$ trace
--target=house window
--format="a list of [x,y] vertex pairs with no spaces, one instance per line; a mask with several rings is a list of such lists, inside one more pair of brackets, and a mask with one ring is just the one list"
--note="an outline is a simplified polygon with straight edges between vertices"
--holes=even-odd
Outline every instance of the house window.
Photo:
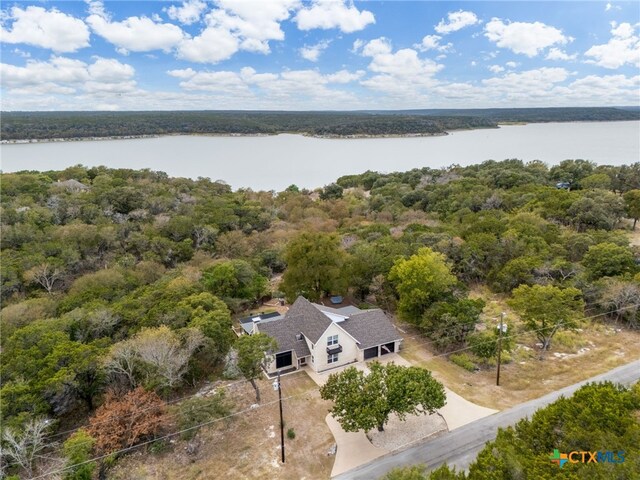
[[337,345],[338,343],[338,335],[327,336],[327,344],[328,346]]
[[327,363],[329,364],[338,362],[338,354],[336,353],[334,354],[329,354],[327,359]]

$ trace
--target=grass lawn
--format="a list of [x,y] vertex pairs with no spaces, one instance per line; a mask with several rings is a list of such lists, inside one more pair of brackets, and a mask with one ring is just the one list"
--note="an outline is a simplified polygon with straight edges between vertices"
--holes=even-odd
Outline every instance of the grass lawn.
[[[194,439],[199,445],[197,453],[190,455],[185,451],[188,442],[176,438],[168,452],[153,454],[143,448],[119,461],[116,467],[109,472],[109,478],[118,480],[139,479],[194,480],[220,478],[241,479],[275,478],[296,480],[329,478],[334,458],[326,454],[334,440],[324,420],[330,404],[320,399],[316,384],[303,372],[298,372],[282,377],[283,398],[296,395],[283,403],[285,423],[285,448],[286,462],[283,466],[280,461],[280,445],[279,414],[277,395],[267,380],[260,381],[262,404],[273,403],[264,407],[254,409],[203,428]],[[248,383],[244,383],[230,391],[227,397],[235,401],[234,412],[248,408],[255,402],[255,392]],[[287,428],[293,428],[296,436],[292,441],[286,437]]]

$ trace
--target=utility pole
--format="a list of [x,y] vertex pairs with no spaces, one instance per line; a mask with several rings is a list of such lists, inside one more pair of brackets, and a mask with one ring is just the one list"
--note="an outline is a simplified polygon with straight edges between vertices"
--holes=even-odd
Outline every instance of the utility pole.
[[280,424],[281,438],[281,455],[282,463],[285,463],[285,455],[284,432],[284,425],[282,403],[281,389],[280,376],[280,370],[278,370],[277,375],[277,380],[273,384],[273,388],[278,391],[279,399]]
[[506,325],[503,325],[503,322],[505,314],[503,311],[500,316],[500,321],[498,329],[499,329],[498,339],[497,356],[497,370],[496,385],[499,386],[500,384],[500,373],[501,359],[502,341],[502,337],[503,331],[506,331]]

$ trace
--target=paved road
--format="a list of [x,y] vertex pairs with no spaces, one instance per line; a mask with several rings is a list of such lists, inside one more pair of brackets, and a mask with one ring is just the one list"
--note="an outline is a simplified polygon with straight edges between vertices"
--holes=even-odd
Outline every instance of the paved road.
[[369,463],[333,478],[337,480],[369,480],[379,478],[394,467],[415,464],[425,464],[434,469],[444,463],[455,466],[459,469],[466,469],[486,442],[494,439],[498,428],[515,424],[518,420],[531,415],[538,409],[554,401],[561,395],[569,396],[585,383],[603,381],[607,380],[627,385],[640,380],[640,360],[556,391],[542,397],[475,421],[434,439],[402,451],[379,458]]

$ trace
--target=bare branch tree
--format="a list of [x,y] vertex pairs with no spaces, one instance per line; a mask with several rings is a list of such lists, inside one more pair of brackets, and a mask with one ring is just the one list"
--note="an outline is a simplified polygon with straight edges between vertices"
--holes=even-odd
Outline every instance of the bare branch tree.
[[111,350],[105,361],[105,367],[107,372],[115,376],[123,376],[128,382],[131,388],[135,388],[138,384],[136,377],[136,371],[138,359],[138,354],[132,340],[125,340],[112,346]]
[[105,364],[106,370],[113,374],[124,376],[133,388],[140,383],[140,376],[144,375],[144,380],[164,386],[173,387],[179,383],[186,372],[189,360],[193,354],[204,342],[204,336],[199,329],[188,329],[182,338],[165,326],[159,328],[142,330],[135,337],[118,343],[113,346]]
[[44,418],[34,419],[26,423],[21,432],[9,427],[5,429],[2,436],[4,443],[4,447],[2,453],[3,457],[8,458],[9,462],[19,466],[29,477],[33,476],[36,460],[41,457],[40,453],[50,445],[45,439],[46,433],[51,424],[51,420]]
[[25,272],[24,275],[25,281],[32,283],[37,283],[47,290],[48,294],[51,294],[54,286],[56,282],[62,279],[64,271],[51,265],[47,261],[34,267]]
[[198,329],[189,329],[182,343],[177,335],[164,325],[163,327],[141,331],[135,338],[136,349],[140,359],[152,367],[152,372],[160,377],[161,383],[165,386],[172,387],[179,383],[186,370],[191,355],[201,346],[204,340],[204,336]]

